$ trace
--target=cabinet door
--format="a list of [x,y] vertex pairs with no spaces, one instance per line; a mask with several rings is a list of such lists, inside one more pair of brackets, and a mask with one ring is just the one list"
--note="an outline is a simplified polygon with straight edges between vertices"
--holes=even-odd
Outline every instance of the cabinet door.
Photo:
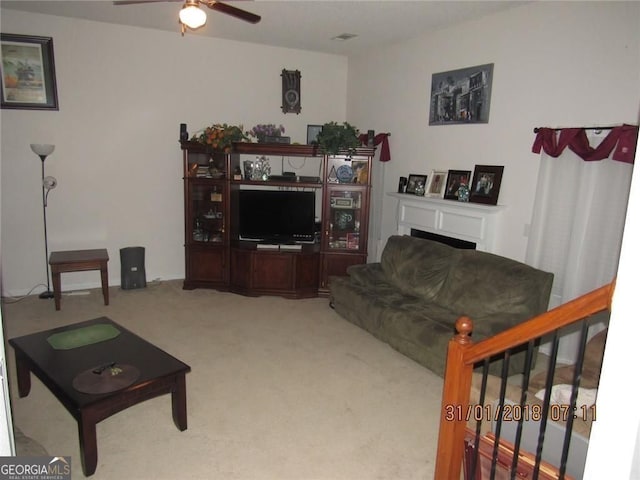
[[248,250],[231,249],[230,280],[231,285],[244,290],[248,289],[251,285],[251,272],[252,252]]
[[221,248],[206,248],[194,246],[188,249],[187,254],[187,270],[186,281],[191,282],[204,282],[219,283],[225,281],[225,251]]
[[258,289],[285,290],[289,290],[293,289],[293,255],[274,253],[254,252],[253,275],[253,288]]
[[226,243],[226,210],[225,206],[226,192],[226,185],[224,181],[219,181],[199,179],[190,179],[188,195],[187,221],[187,244],[209,245]]
[[368,187],[348,186],[328,186],[325,199],[324,211],[324,232],[322,249],[326,252],[366,253],[368,214],[366,198]]

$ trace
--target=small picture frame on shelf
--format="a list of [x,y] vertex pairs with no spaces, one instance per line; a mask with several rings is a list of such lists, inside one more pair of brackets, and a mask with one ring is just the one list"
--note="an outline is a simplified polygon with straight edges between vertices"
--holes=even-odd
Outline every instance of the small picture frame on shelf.
[[359,184],[368,184],[368,161],[361,161],[353,160],[351,165],[353,174],[353,178],[352,183]]
[[425,195],[426,196],[434,198],[442,198],[444,195],[447,177],[447,171],[432,170],[428,177],[429,179]]
[[334,210],[334,227],[338,230],[346,231],[355,229],[355,214],[354,210],[348,209],[340,209],[338,210]]
[[307,125],[307,145],[317,145],[317,138],[319,134],[322,130],[323,129],[323,125]]
[[467,170],[449,170],[447,178],[446,189],[444,193],[444,198],[451,200],[458,200],[458,192],[460,185],[464,184],[468,186],[471,175],[471,171]]
[[504,166],[476,165],[474,169],[473,181],[470,187],[470,202],[493,205],[497,205],[497,202],[500,189]]
[[346,247],[351,250],[355,250],[359,249],[359,233],[347,233],[346,237],[347,239],[347,243]]
[[416,188],[420,183],[424,187],[426,183],[428,177],[427,175],[413,174],[409,174],[407,184],[405,192],[408,194],[416,194]]

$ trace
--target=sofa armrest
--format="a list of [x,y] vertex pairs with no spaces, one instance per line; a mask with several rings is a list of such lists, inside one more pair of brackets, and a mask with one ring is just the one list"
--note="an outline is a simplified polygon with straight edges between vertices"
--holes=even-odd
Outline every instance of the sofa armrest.
[[347,270],[350,280],[353,284],[361,286],[374,286],[389,283],[383,271],[380,263],[369,263],[367,264],[360,264],[349,266]]

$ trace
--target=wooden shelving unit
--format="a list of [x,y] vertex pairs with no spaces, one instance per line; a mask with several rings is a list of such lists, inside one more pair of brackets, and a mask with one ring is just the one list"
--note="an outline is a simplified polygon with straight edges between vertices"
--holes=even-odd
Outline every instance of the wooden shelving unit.
[[[199,142],[181,142],[184,172],[185,242],[185,289],[208,288],[231,291],[245,295],[278,295],[291,298],[303,298],[328,295],[331,275],[345,275],[348,266],[366,262],[371,188],[370,172],[374,148],[361,148],[351,155],[343,154],[334,156],[320,155],[316,146],[304,145],[252,143],[235,143],[231,153],[214,152]],[[315,189],[322,201],[320,241],[313,244],[303,244],[298,250],[272,249],[261,249],[256,242],[240,241],[238,234],[238,190],[254,187],[293,187]],[[238,167],[242,168],[243,156],[305,157],[317,160],[322,172],[318,181],[259,181],[233,178],[233,173]],[[211,165],[214,176],[207,176]]]

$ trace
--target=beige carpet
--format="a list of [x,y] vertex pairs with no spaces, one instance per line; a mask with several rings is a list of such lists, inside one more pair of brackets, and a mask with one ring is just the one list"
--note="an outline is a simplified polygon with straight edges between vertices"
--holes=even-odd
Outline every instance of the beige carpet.
[[[426,479],[433,478],[442,379],[343,319],[329,308],[327,299],[289,300],[273,297],[251,298],[208,290],[183,291],[179,280],[150,284],[146,289],[128,290],[110,288],[111,304],[104,307],[100,290],[91,290],[88,296],[63,296],[61,311],[55,312],[53,300],[42,300],[35,296],[3,306],[6,339],[103,315],[107,316],[189,364],[193,371],[187,375],[188,429],[181,433],[172,422],[170,396],[163,396],[135,406],[97,424],[98,466],[94,478],[99,479]],[[51,455],[72,456],[73,478],[82,478],[76,421],[39,381],[33,378],[31,394],[22,400],[17,396],[13,350],[7,345],[7,352],[14,423],[29,437],[40,443]]]

